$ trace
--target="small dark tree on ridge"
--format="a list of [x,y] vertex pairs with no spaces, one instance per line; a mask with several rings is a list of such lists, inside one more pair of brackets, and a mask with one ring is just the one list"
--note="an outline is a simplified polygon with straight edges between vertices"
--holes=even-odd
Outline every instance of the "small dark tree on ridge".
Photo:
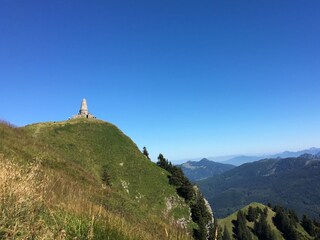
[[149,154],[146,147],[144,145],[142,153],[150,160]]

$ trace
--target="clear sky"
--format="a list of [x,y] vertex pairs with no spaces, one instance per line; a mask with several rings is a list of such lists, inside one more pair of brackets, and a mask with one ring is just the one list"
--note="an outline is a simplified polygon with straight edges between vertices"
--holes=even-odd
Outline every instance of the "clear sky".
[[82,98],[86,98],[91,113],[104,120],[115,124],[138,144],[139,148],[147,147],[153,159],[161,152],[170,160],[233,154],[258,154],[320,146],[320,0],[270,0],[265,1],[249,0],[203,0],[199,1],[181,0],[110,1],[106,0],[38,0],[0,0],[0,118],[19,126],[37,122],[63,120],[78,112]]

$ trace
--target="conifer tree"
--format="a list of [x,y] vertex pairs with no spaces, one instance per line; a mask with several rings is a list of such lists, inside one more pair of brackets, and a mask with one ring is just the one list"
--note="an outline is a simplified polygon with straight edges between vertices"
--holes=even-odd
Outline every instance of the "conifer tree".
[[247,219],[249,222],[252,222],[256,220],[258,213],[256,210],[258,209],[251,207],[253,206],[249,206],[248,210]]
[[286,240],[287,239],[294,240],[298,240],[298,236],[296,231],[295,228],[295,221],[294,219],[290,219],[289,215],[282,207],[276,206],[275,205],[274,210],[276,213],[275,217],[273,217],[273,221],[276,226],[283,234]]
[[296,227],[299,222],[299,219],[295,211],[291,209],[288,211],[288,215],[292,223]]
[[268,208],[266,206],[263,210],[263,213],[266,217],[268,214]]
[[258,236],[259,240],[271,240],[275,239],[274,233],[272,232],[271,228],[267,222],[267,215],[265,214],[261,214],[259,220],[260,221],[255,221],[254,226],[254,234]]
[[225,224],[224,228],[222,240],[232,240],[228,230],[227,229]]
[[168,166],[168,162],[167,161],[161,153],[160,153],[158,157],[158,160],[157,165],[162,168],[167,170]]
[[238,240],[252,240],[252,235],[249,229],[247,228],[246,223],[247,221],[245,216],[243,212],[240,209],[237,214],[237,219],[235,225],[235,233]]
[[201,193],[198,193],[195,199],[193,204],[191,204],[191,216],[193,221],[198,224],[198,229],[194,229],[194,238],[198,240],[206,240],[208,236],[207,226],[211,219],[211,216],[207,208],[203,197]]
[[312,221],[305,215],[304,214],[301,222],[301,224],[307,233],[311,236],[315,236],[316,234],[315,227]]
[[142,153],[150,160],[149,154],[146,147],[144,145]]

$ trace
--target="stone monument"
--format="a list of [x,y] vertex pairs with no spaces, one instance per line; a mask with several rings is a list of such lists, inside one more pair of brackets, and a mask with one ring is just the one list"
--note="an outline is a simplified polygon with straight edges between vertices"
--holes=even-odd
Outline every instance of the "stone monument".
[[81,107],[80,108],[79,113],[71,117],[71,119],[78,118],[96,118],[95,116],[90,113],[89,113],[87,104],[86,99],[83,99],[81,103]]

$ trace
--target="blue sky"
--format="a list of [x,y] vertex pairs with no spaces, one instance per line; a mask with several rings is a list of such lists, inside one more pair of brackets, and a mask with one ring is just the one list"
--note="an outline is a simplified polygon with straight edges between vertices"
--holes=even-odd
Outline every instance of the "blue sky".
[[259,154],[301,149],[320,145],[320,114],[318,110],[320,101],[320,0],[298,1],[293,0],[283,1],[275,0],[261,1],[251,0],[191,1],[187,0],[135,1],[65,1],[32,1],[0,0],[0,118],[20,126],[36,122],[63,120],[78,112],[82,98],[86,97],[90,112],[99,118],[115,124],[136,142],[140,148],[146,145],[153,159],[161,152],[170,160],[233,154]]

